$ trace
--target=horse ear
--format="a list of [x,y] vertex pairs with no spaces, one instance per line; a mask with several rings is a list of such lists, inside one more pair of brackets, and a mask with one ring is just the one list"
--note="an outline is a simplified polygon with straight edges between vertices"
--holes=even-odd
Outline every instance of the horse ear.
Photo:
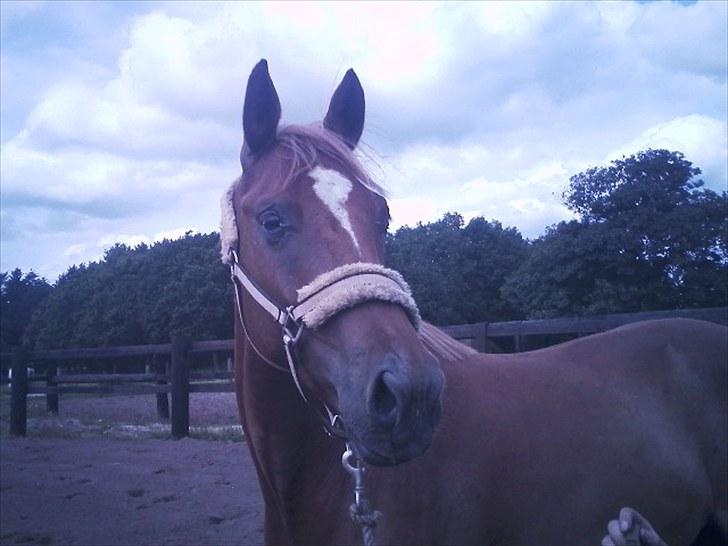
[[365,103],[364,92],[358,78],[353,69],[349,69],[332,96],[326,116],[323,123],[325,128],[338,134],[352,150],[356,146],[363,131],[365,112]]
[[243,125],[245,142],[253,154],[258,154],[266,149],[275,139],[277,127],[281,116],[281,108],[278,96],[269,74],[267,60],[261,59],[252,70],[247,83],[243,112]]

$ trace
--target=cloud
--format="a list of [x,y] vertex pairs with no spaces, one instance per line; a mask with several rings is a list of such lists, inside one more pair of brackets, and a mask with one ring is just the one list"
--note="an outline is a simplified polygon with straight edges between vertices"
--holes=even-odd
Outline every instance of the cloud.
[[629,143],[608,154],[608,159],[615,159],[649,148],[683,152],[686,158],[702,170],[702,177],[708,187],[720,191],[728,189],[726,181],[728,181],[728,125],[726,121],[698,115],[679,117],[650,127]]
[[7,26],[21,21],[29,15],[41,9],[46,2],[35,0],[12,1],[8,0],[3,2],[2,13],[0,17],[0,29],[4,31]]
[[142,244],[151,244],[151,239],[147,235],[141,234],[110,234],[104,236],[96,242],[96,247],[107,248],[114,246],[116,244],[123,244],[132,247]]
[[[725,51],[728,46],[728,4],[724,2],[698,2],[693,5],[687,5],[677,2],[672,2],[662,6],[649,4],[639,11],[636,22],[632,26],[632,38],[646,54],[647,58],[653,63],[670,71],[677,70],[709,78],[718,83],[724,83],[728,65],[728,56]],[[654,39],[662,36],[667,28],[670,34],[669,39]]]
[[178,3],[41,4],[36,7],[3,3],[0,62],[2,266],[42,267],[57,274],[74,259],[89,259],[98,249],[95,242],[134,235],[147,241],[194,226],[204,233],[218,226],[218,195],[239,172],[240,116],[247,74],[259,58],[267,57],[281,99],[285,123],[321,120],[331,94],[347,67],[356,68],[367,95],[367,121],[363,141],[375,174],[390,188],[393,225],[435,219],[448,210],[494,218],[536,237],[549,224],[570,217],[558,198],[571,175],[620,154],[630,154],[648,146],[678,149],[703,170],[706,182],[716,189],[726,185],[726,9],[726,3],[541,2],[433,3]]
[[70,257],[74,257],[83,255],[87,249],[87,245],[84,243],[74,244],[69,246],[63,253],[64,256]]

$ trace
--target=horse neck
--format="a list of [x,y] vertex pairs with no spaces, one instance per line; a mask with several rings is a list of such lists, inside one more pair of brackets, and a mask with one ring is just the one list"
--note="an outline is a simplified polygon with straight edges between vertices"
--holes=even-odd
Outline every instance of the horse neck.
[[[290,374],[274,369],[257,355],[248,341],[236,335],[236,377],[238,400],[243,424],[266,504],[267,517],[273,517],[288,530],[289,540],[300,542],[300,527],[311,526],[311,521],[300,521],[301,513],[310,513],[314,518],[316,509],[332,511],[342,505],[349,487],[339,461],[345,445],[340,441],[327,436],[313,409],[304,402],[297,390]],[[328,506],[332,499],[337,500],[334,506]]]

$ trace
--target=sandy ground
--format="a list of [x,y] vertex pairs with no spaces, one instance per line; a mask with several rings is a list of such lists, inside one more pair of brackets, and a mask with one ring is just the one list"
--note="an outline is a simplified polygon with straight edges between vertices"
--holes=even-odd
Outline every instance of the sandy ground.
[[262,542],[262,502],[253,465],[239,429],[234,399],[231,394],[194,394],[191,398],[190,418],[197,438],[221,438],[216,440],[190,438],[181,440],[169,440],[168,425],[157,421],[153,396],[130,396],[61,398],[59,417],[45,417],[44,398],[32,399],[29,405],[28,438],[12,438],[7,435],[7,396],[0,397],[0,544],[258,544]]

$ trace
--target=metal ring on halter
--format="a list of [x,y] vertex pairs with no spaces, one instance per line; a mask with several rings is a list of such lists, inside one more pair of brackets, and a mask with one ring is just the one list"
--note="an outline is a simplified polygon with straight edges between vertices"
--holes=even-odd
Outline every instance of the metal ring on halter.
[[[286,312],[282,327],[284,342],[285,344],[289,342],[294,345],[297,343],[303,331],[304,327],[302,323],[294,318],[293,312],[294,306],[288,306],[285,311]],[[292,333],[289,325],[295,325],[296,329],[295,335]]]

